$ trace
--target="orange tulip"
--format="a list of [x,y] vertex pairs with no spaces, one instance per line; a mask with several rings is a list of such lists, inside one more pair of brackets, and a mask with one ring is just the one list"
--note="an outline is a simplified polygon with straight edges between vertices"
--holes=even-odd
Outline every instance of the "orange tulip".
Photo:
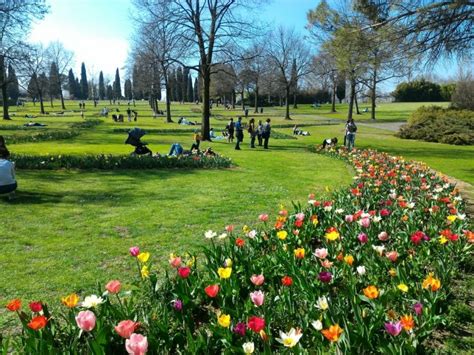
[[402,326],[405,331],[409,331],[413,329],[415,325],[415,323],[412,315],[411,314],[409,315],[405,315],[401,317],[400,321]]
[[6,308],[10,311],[15,312],[13,311],[18,311],[21,307],[21,300],[19,299],[15,299],[11,301],[6,305]]
[[354,257],[350,255],[346,255],[344,258],[344,260],[348,265],[352,266],[354,261]]
[[343,329],[337,324],[335,324],[326,329],[321,330],[322,333],[326,339],[327,339],[331,342],[336,342],[338,341],[340,336],[343,332]]
[[46,326],[48,321],[46,317],[44,316],[36,316],[38,317],[34,317],[27,325],[30,329],[37,330],[39,330],[45,327]]
[[366,297],[370,299],[375,299],[379,296],[379,292],[376,286],[371,285],[364,289],[363,288],[363,292]]
[[429,289],[434,292],[436,291],[441,287],[441,283],[439,279],[433,277],[434,274],[433,273],[429,273],[428,277],[423,281],[422,286],[423,288],[428,289]]

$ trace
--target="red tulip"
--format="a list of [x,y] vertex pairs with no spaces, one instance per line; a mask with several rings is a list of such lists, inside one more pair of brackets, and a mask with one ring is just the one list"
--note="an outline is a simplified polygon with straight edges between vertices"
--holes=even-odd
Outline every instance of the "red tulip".
[[291,286],[293,283],[293,281],[291,277],[289,276],[284,276],[281,281],[283,286]]
[[182,267],[178,268],[178,273],[181,278],[183,278],[183,279],[188,277],[191,271],[192,270],[188,267]]
[[29,307],[32,312],[39,312],[43,309],[42,304],[40,301],[38,302],[33,302],[29,303]]
[[265,328],[265,321],[263,318],[255,317],[257,316],[253,316],[249,318],[247,326],[252,330],[257,333],[258,333]]
[[215,284],[214,285],[210,285],[205,288],[205,291],[207,295],[211,298],[212,298],[216,297],[219,291],[220,290],[219,285]]

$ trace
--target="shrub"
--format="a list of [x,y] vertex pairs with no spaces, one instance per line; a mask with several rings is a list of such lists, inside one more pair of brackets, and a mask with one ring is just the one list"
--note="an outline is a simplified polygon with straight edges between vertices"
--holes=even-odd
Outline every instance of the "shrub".
[[13,144],[16,143],[37,142],[44,141],[48,141],[69,139],[78,136],[81,132],[77,130],[71,130],[69,131],[50,131],[36,132],[32,134],[24,135],[17,135],[5,136],[5,138],[8,142]]
[[453,93],[451,100],[454,107],[461,109],[465,109],[474,110],[474,79],[467,78],[458,82],[456,88]]
[[80,122],[76,122],[72,124],[71,123],[71,128],[76,129],[86,129],[91,128],[103,123],[103,121],[99,119],[87,119],[84,121]]
[[197,155],[173,157],[163,156],[158,157],[144,156],[116,155],[51,155],[43,156],[16,154],[10,159],[15,162],[17,169],[47,170],[66,169],[82,169],[86,170],[91,169],[109,170],[120,169],[136,169],[140,170],[147,169],[156,169],[179,168],[185,169],[198,168],[229,168],[232,164],[231,159],[222,156],[212,157],[199,156]]
[[459,145],[470,145],[474,144],[474,111],[453,109],[448,109],[435,106],[429,107],[421,107],[412,114],[406,125],[402,126],[397,134],[400,138],[411,139],[425,140],[425,141]]
[[424,79],[414,81],[410,82],[405,82],[398,84],[395,90],[392,94],[396,102],[422,102],[439,101],[443,101],[443,98],[441,94],[441,88],[439,84],[434,83],[427,81]]
[[237,353],[254,348],[259,353],[377,353],[390,354],[425,353],[421,345],[434,329],[447,320],[445,304],[460,263],[471,257],[474,236],[463,213],[464,203],[453,185],[426,166],[372,151],[339,149],[326,153],[349,161],[357,171],[353,184],[332,194],[329,200],[320,200],[310,194],[306,206],[295,205],[292,213],[282,207],[274,219],[262,213],[253,227],[237,228],[229,224],[220,232],[208,231],[203,235],[209,240],[201,255],[170,254],[168,270],[157,270],[149,252],[136,247],[130,248],[131,270],[137,270],[137,280],[131,285],[123,285],[115,279],[97,288],[97,296],[71,295],[63,297],[61,309],[51,312],[46,304],[31,303],[28,310],[18,299],[7,303],[7,309],[19,315],[24,330],[14,343],[15,351],[21,353],[42,353],[46,348],[49,353],[122,353],[133,344],[152,353]]

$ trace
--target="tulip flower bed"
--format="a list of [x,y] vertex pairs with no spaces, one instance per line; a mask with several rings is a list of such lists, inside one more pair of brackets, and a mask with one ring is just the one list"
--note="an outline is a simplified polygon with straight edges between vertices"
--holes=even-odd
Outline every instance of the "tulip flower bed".
[[443,320],[446,300],[450,297],[450,285],[457,274],[460,263],[471,257],[474,236],[463,213],[464,202],[454,186],[425,166],[373,151],[347,151],[341,148],[327,153],[352,163],[356,172],[352,186],[335,192],[329,200],[321,201],[310,194],[307,206],[295,206],[293,213],[283,208],[274,218],[262,213],[254,226],[239,228],[229,225],[221,232],[207,231],[204,235],[208,242],[201,256],[171,254],[168,270],[155,270],[150,252],[136,247],[130,248],[131,270],[136,269],[137,278],[133,285],[123,285],[116,279],[97,289],[97,295],[81,297],[73,293],[62,298],[61,309],[52,313],[46,304],[32,301],[27,308],[18,300],[12,300],[6,308],[18,314],[24,330],[9,346],[25,353],[57,352],[130,353],[281,353],[291,350],[303,353],[411,353],[423,350],[420,345]]
[[82,169],[86,170],[91,169],[109,170],[120,169],[140,169],[195,168],[229,168],[232,164],[231,159],[220,156],[211,157],[200,155],[181,156],[177,157],[173,156],[141,156],[119,155],[49,155],[45,156],[27,155],[15,155],[11,158],[18,169],[46,170],[69,169]]

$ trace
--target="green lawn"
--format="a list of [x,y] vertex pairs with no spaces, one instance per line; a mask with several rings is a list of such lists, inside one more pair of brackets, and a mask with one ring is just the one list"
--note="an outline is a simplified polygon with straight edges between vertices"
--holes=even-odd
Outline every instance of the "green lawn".
[[[304,202],[308,193],[314,192],[321,196],[328,191],[351,183],[352,172],[341,162],[305,151],[308,145],[321,143],[324,138],[338,136],[342,141],[343,123],[329,126],[312,126],[303,128],[311,132],[311,136],[294,139],[271,139],[271,150],[249,149],[247,133],[241,152],[235,151],[233,145],[217,140],[210,144],[216,151],[233,159],[236,168],[224,170],[105,171],[18,171],[19,192],[13,203],[0,198],[0,239],[4,248],[0,258],[0,304],[13,297],[50,301],[73,291],[92,292],[96,280],[104,282],[111,278],[127,279],[132,273],[126,251],[130,245],[139,245],[152,251],[163,265],[170,252],[197,251],[204,241],[203,232],[208,229],[222,231],[226,224],[236,224],[238,228],[255,222],[258,214],[275,212],[281,203],[289,206],[292,201]],[[182,133],[147,134],[144,138],[154,152],[166,153],[173,142],[180,142],[188,149],[192,142],[192,127],[164,123],[163,118],[153,119],[145,101],[137,104],[139,123],[113,123],[110,117],[100,125],[83,131],[79,136],[67,140],[8,145],[13,153],[48,154],[127,154],[133,150],[123,143],[127,134],[112,132],[116,128],[139,126],[146,129],[183,129]],[[432,168],[474,184],[474,148],[403,140],[395,137],[392,132],[360,125],[357,135],[356,146],[374,148],[428,163]],[[306,104],[291,112],[294,120],[289,122],[282,119],[284,108],[265,108],[264,114],[255,115],[257,119],[272,118],[274,124],[325,123],[329,117],[343,118],[345,106],[337,107],[342,112],[330,117],[327,107],[315,109]],[[64,116],[53,115],[60,109],[47,107],[51,114],[33,119],[49,126],[32,130],[66,130],[75,122],[80,122],[79,112],[65,112]],[[12,130],[12,125],[21,125],[30,120],[24,118],[25,114],[37,113],[39,108],[30,106],[12,110],[14,121],[0,121],[0,135],[29,134],[30,130]],[[409,113],[420,104],[380,104],[381,121],[406,120]],[[173,115],[175,122],[181,116],[194,120],[200,120],[199,106],[173,104]],[[211,125],[218,131],[224,127],[228,117],[241,114],[241,110],[231,111],[216,107]],[[95,118],[101,107],[110,105],[104,102],[95,109],[88,101],[85,118]],[[10,318],[1,309],[0,321],[7,322]],[[279,128],[274,130],[291,135],[291,128]],[[122,104],[119,108],[123,114],[127,107]],[[72,108],[78,109],[77,103],[68,103]]]

